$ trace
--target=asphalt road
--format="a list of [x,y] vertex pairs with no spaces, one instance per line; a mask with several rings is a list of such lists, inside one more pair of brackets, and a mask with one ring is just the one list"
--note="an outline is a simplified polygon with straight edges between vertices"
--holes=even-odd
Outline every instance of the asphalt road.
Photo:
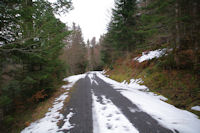
[[[120,93],[120,92],[115,89],[109,84],[105,82],[94,74],[93,75],[93,80],[96,82],[91,82],[91,81],[87,74],[86,77],[81,79],[76,83],[75,88],[71,96],[71,98],[68,104],[64,109],[64,116],[66,116],[71,112],[75,113],[75,114],[70,120],[70,124],[71,122],[75,126],[69,130],[65,130],[64,132],[69,133],[92,133],[93,131],[92,107],[92,91],[96,97],[97,96],[100,102],[103,94],[107,99],[109,99],[112,101],[114,105],[118,107],[124,115],[140,133],[173,133],[171,130],[166,128],[162,126],[153,118],[148,114],[144,112]],[[132,108],[138,111],[130,111],[130,108]],[[61,122],[60,128],[65,123],[63,122]]]

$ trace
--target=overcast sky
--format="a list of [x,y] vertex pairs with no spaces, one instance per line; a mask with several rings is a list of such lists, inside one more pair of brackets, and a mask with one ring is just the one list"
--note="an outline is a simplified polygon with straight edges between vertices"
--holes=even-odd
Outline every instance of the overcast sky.
[[62,22],[67,23],[70,27],[73,22],[81,26],[82,31],[85,42],[88,39],[90,39],[95,36],[98,40],[100,36],[101,35],[106,32],[106,27],[110,20],[111,10],[114,6],[114,0],[72,0],[74,8],[74,9],[64,16],[62,15],[60,18]]

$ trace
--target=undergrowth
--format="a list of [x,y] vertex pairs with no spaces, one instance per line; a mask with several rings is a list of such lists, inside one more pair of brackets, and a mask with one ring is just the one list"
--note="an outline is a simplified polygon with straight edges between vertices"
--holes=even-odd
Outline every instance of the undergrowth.
[[[16,112],[14,115],[14,120],[15,120],[13,125],[8,132],[13,133],[20,133],[21,131],[21,130],[30,125],[30,123],[35,121],[41,118],[43,118],[48,111],[49,108],[52,107],[55,100],[55,98],[59,97],[62,94],[68,90],[63,89],[65,88],[58,87],[52,95],[52,96],[44,101],[39,103],[40,104],[33,104],[33,106],[32,107],[27,109],[22,112]],[[66,82],[61,83],[64,84],[66,84]],[[60,84],[59,86],[61,86]]]

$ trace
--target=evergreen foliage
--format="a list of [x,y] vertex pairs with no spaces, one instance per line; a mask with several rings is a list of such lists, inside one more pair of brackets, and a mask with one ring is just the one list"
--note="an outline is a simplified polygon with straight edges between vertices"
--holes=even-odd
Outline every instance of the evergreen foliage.
[[200,16],[198,12],[200,11],[200,5],[199,1],[195,0],[188,1],[186,0],[141,0],[137,1],[133,0],[115,0],[115,9],[113,9],[113,16],[110,23],[108,27],[108,32],[105,36],[103,42],[103,46],[101,54],[101,57],[104,64],[110,65],[114,62],[112,61],[117,59],[117,56],[125,54],[124,51],[128,52],[142,48],[143,50],[167,47],[173,49],[172,56],[175,64],[172,65],[172,68],[181,69],[191,69],[197,72],[200,68],[200,56],[199,49],[200,45],[198,37],[200,33],[199,26],[200,26],[199,19],[200,21]]
[[134,0],[116,0],[115,3],[115,8],[113,9],[111,21],[108,26],[108,32],[105,36],[103,41],[102,42],[102,46],[101,57],[103,64],[110,64],[114,63],[113,61],[120,55],[124,54],[124,52],[130,51],[135,47],[136,41],[135,35],[136,23],[136,18],[134,15],[136,12],[136,1]]
[[[1,125],[6,124],[8,126],[14,122],[14,119],[9,119],[9,123],[5,122],[8,120],[7,117],[12,118],[13,113],[18,110],[23,110],[33,104],[43,100],[51,95],[54,89],[56,84],[62,79],[65,73],[65,68],[64,63],[61,62],[58,57],[62,48],[66,45],[62,40],[71,33],[66,29],[66,25],[59,20],[55,18],[54,13],[59,13],[60,9],[67,11],[71,8],[71,2],[64,0],[60,0],[56,3],[49,3],[48,1],[42,0],[33,1],[31,0],[4,0],[0,2],[1,18],[0,23],[1,27],[0,34],[0,73],[1,71],[0,80],[0,110],[3,114],[0,121]],[[34,95],[41,91],[42,91],[44,96],[43,99],[35,99]]]
[[112,19],[108,28],[108,32],[109,40],[107,41],[110,41],[114,47],[114,48],[122,50],[128,50],[134,47],[135,42],[134,33],[135,19],[133,15],[135,13],[136,7],[136,1],[134,0],[119,0],[115,1],[115,9],[113,9],[113,15]]

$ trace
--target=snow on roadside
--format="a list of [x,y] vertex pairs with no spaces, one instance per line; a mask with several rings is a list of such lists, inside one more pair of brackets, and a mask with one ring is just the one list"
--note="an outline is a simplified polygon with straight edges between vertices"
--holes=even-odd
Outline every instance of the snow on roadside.
[[148,88],[144,85],[140,85],[140,83],[143,83],[142,79],[132,79],[131,78],[130,83],[126,82],[126,80],[124,80],[121,84],[123,87],[125,84],[125,87],[134,88],[134,89],[142,91],[157,98],[158,99],[163,100],[161,101],[165,101],[169,100],[165,97],[161,95],[158,95],[152,92],[150,92]]
[[200,106],[195,106],[190,109],[197,111],[200,111]]
[[137,89],[140,85],[138,84],[134,86],[135,85],[130,86],[132,85],[123,84],[106,77],[100,73],[98,72],[97,71],[97,76],[106,82],[110,84],[118,91],[124,96],[128,98],[131,102],[135,104],[141,109],[149,114],[154,118],[162,125],[168,128],[173,130],[174,129],[178,130],[181,133],[199,133],[200,131],[200,119],[194,114],[188,111],[179,109],[174,106],[167,103],[163,101],[163,97],[155,94],[151,92],[147,92],[141,91]]
[[[38,120],[32,123],[31,124],[31,125],[27,127],[23,130],[22,129],[21,133],[56,133],[62,133],[58,131],[66,128],[64,127],[63,126],[60,130],[59,128],[57,125],[57,124],[60,120],[64,119],[64,116],[59,111],[63,108],[65,99],[68,97],[68,92],[65,92],[57,98],[55,100],[53,104],[53,107],[48,109],[48,111],[45,115],[45,117]],[[80,79],[85,77],[85,74],[80,74],[82,75],[77,75],[68,77],[63,80],[68,82],[70,83],[61,87],[67,90],[68,90]],[[70,128],[74,128],[72,127],[74,126],[69,123],[69,119],[73,116],[73,113],[71,113],[67,115],[67,119],[63,120],[65,121],[64,125]]]
[[85,74],[81,74],[79,75],[70,76],[68,77],[63,79],[63,81],[66,81],[70,83],[66,85],[64,85],[61,87],[67,90],[68,90],[80,79],[85,77],[87,75]]
[[136,89],[140,90],[144,90],[148,91],[149,90],[145,85],[141,85],[138,83],[143,83],[142,79],[131,79],[129,84],[127,85],[130,87],[134,87]]
[[58,121],[63,119],[63,115],[59,113],[59,110],[61,110],[64,104],[64,101],[68,96],[66,91],[65,93],[60,96],[61,97],[56,98],[55,102],[53,103],[53,107],[48,110],[49,112],[46,113],[44,118],[41,119],[35,122],[31,123],[31,125],[30,126],[25,128],[25,129],[20,132],[23,133],[54,133],[58,131],[58,127],[57,125]]
[[142,62],[148,60],[150,60],[154,58],[158,58],[165,54],[167,50],[165,47],[164,49],[160,49],[152,51],[147,52],[149,53],[143,52],[142,51],[142,56],[134,58],[134,60],[136,60],[141,63]]
[[[70,76],[68,77],[63,79],[63,81],[66,81],[70,83],[70,84],[67,85],[67,87],[67,88],[71,87],[80,79],[85,77],[87,75],[85,74],[78,74],[80,75],[76,75]],[[66,86],[62,86],[65,88]]]
[[112,101],[108,99],[104,96],[101,96],[102,100],[101,103],[98,98],[98,97],[93,94],[92,93],[93,105],[93,133],[139,133],[138,131],[129,121],[122,113],[112,102]]

